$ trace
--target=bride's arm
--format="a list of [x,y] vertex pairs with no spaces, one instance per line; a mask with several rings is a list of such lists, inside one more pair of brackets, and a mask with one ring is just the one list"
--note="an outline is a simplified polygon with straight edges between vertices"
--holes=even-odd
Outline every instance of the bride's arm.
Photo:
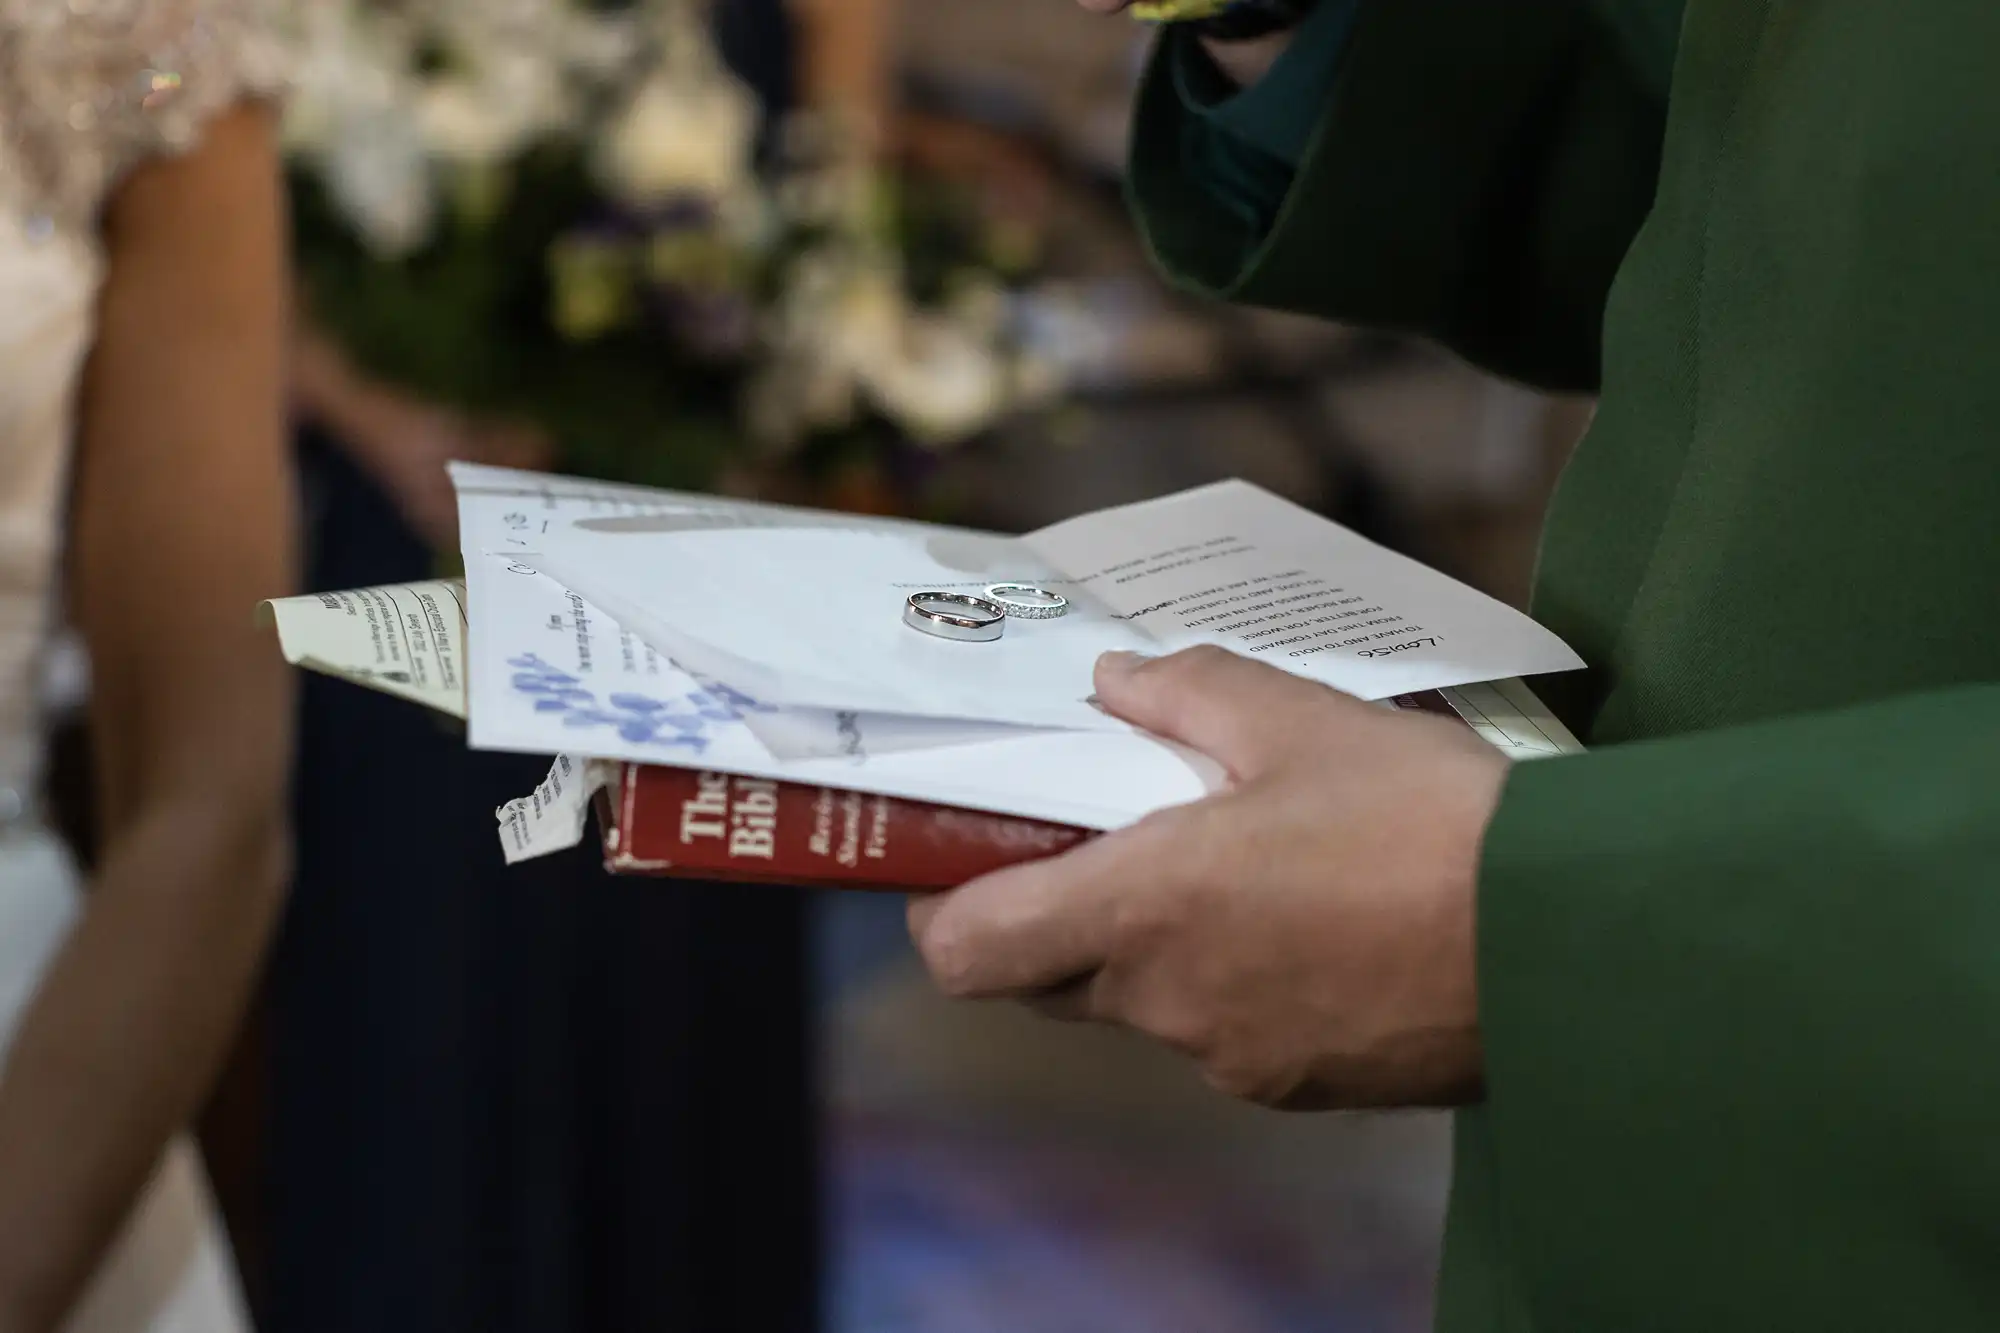
[[172,1136],[196,1111],[236,1030],[283,895],[290,700],[285,668],[253,620],[258,600],[288,591],[295,552],[284,415],[285,265],[281,198],[272,127],[265,111],[245,107],[216,119],[196,152],[142,167],[116,195],[105,224],[109,266],[98,339],[83,387],[69,578],[72,608],[93,652],[93,728],[106,841],[84,915],[34,1002],[0,1081],[0,1333],[37,1333],[54,1325],[79,1291]]

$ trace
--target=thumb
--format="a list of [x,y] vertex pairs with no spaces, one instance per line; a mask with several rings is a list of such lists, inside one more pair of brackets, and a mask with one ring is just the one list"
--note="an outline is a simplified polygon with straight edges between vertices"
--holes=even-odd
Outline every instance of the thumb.
[[1158,659],[1127,653],[1107,653],[1097,662],[1096,679],[1097,700],[1110,713],[1165,738],[1178,741],[1213,758],[1239,781],[1253,779],[1268,769],[1298,741],[1302,726],[1302,710],[1323,708],[1340,697],[1326,687],[1218,647],[1200,646]]

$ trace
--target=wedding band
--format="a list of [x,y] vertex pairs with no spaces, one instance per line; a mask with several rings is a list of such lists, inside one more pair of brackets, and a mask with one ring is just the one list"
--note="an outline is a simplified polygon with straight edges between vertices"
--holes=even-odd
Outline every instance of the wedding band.
[[[907,599],[903,614],[904,623],[912,628],[939,638],[964,642],[989,642],[1001,638],[1004,632],[1007,614],[998,603],[983,598],[943,591],[931,591],[914,594]],[[925,605],[939,603],[963,609],[962,613],[932,610]]]
[[1066,614],[1070,605],[1067,597],[1033,585],[1018,583],[1001,583],[986,588],[986,597],[1001,607],[1005,615],[1026,620],[1041,620],[1058,618]]

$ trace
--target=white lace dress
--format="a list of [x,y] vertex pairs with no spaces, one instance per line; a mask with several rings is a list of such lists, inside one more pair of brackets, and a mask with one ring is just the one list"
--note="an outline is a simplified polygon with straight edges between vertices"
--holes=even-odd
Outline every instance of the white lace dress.
[[[93,220],[124,173],[149,155],[178,151],[196,142],[206,118],[244,97],[276,91],[284,69],[281,46],[259,0],[0,0],[0,1055],[4,1053],[41,976],[81,909],[74,869],[34,809],[43,758],[36,685],[46,644],[61,544],[61,509],[78,369],[92,342],[94,303],[104,269]],[[246,1327],[228,1255],[194,1150],[175,1144],[69,1327],[70,1333],[221,1333]]]

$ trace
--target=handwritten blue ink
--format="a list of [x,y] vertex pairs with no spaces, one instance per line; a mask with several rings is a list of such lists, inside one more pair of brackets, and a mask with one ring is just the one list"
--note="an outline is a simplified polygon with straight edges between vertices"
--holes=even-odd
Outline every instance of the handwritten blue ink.
[[[617,693],[602,702],[578,678],[555,667],[532,653],[507,660],[513,670],[512,687],[519,693],[532,697],[537,713],[561,713],[566,728],[611,728],[627,743],[656,745],[703,753],[711,743],[706,733],[710,723],[741,722],[741,713],[732,701],[718,701],[712,688],[690,693],[682,700],[669,702],[634,693]],[[737,695],[754,708],[755,702]]]
[[705,698],[710,699],[723,708],[730,710],[738,717],[747,712],[770,714],[780,711],[776,706],[762,703],[720,682],[702,680],[703,692],[689,696],[698,702]]

